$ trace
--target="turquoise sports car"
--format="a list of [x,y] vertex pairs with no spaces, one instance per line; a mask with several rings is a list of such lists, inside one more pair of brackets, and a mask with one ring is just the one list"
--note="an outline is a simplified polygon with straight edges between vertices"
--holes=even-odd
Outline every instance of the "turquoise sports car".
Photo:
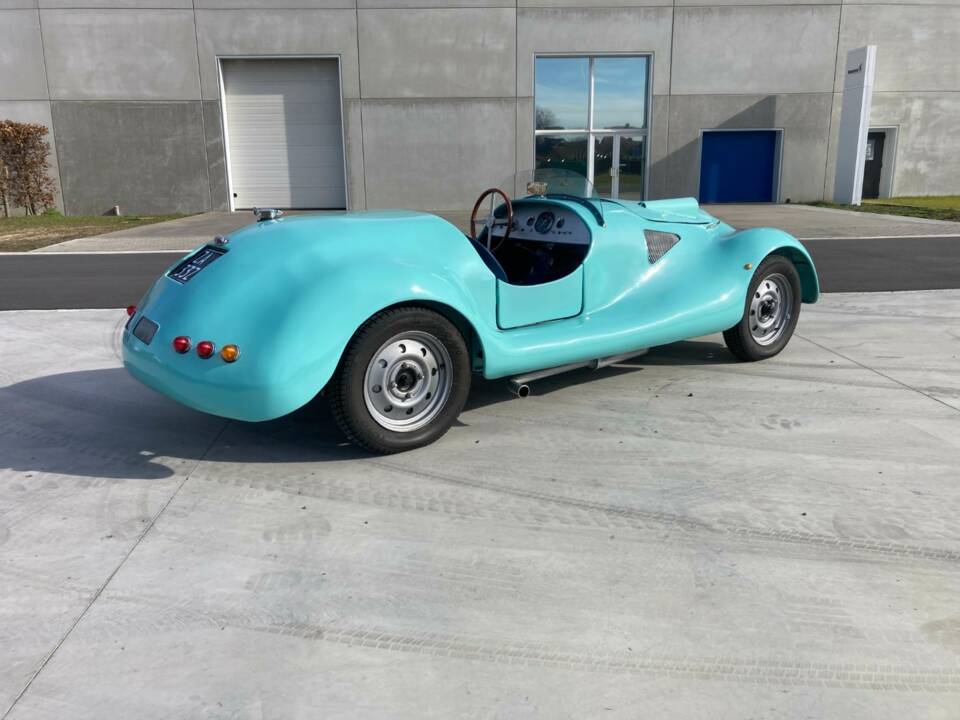
[[488,378],[508,378],[515,393],[524,397],[534,379],[578,367],[599,367],[641,353],[647,348],[721,331],[731,352],[742,361],[762,360],[781,352],[794,331],[801,305],[819,299],[818,277],[809,254],[794,237],[772,228],[737,231],[702,210],[693,198],[642,202],[598,198],[583,177],[554,171],[539,171],[483,193],[473,208],[468,237],[445,219],[421,212],[385,211],[281,217],[278,210],[257,210],[258,222],[200,247],[168,269],[131,313],[123,335],[123,363],[138,380],[168,396],[201,411],[246,421],[264,421],[290,413],[324,392],[342,429],[351,440],[373,452],[390,453],[426,445],[444,434],[464,407],[473,372]]

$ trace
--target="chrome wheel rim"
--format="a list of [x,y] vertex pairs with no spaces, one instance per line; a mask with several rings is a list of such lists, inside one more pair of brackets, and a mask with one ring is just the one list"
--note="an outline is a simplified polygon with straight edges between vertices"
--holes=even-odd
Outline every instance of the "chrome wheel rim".
[[364,400],[369,413],[380,426],[396,432],[413,432],[427,425],[440,413],[450,394],[453,383],[451,358],[443,343],[433,335],[420,331],[408,331],[395,336],[382,345],[372,358],[367,367],[364,380]]
[[783,335],[790,323],[793,305],[793,289],[786,276],[775,272],[763,279],[756,288],[750,304],[749,317],[751,335],[755,342],[764,346],[771,345]]

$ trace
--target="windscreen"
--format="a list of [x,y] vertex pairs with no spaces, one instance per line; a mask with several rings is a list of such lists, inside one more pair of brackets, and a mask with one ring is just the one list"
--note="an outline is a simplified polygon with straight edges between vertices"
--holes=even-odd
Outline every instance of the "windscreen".
[[585,176],[570,170],[551,168],[539,168],[519,172],[505,180],[499,187],[515,200],[530,197],[553,197],[573,200],[588,204],[594,213],[602,217],[603,205],[594,187]]

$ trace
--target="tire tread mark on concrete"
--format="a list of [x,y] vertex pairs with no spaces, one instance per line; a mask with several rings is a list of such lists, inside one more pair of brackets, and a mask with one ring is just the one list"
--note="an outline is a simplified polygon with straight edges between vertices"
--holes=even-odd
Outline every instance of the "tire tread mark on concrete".
[[498,494],[506,494],[540,503],[575,507],[581,510],[596,511],[606,515],[650,522],[660,525],[669,525],[693,531],[712,531],[712,527],[705,523],[672,513],[619,507],[596,501],[567,497],[539,491],[505,486],[481,480],[468,479],[429,471],[417,470],[393,463],[370,459],[369,463],[393,471],[416,477],[492,492]]
[[372,464],[398,472],[427,479],[517,496],[544,503],[574,507],[615,517],[648,522],[680,528],[685,531],[696,531],[770,542],[804,544],[841,550],[851,550],[872,554],[887,555],[895,557],[914,557],[960,563],[960,551],[931,548],[921,546],[825,535],[797,530],[769,530],[729,524],[722,521],[714,525],[669,513],[612,506],[601,502],[559,496],[538,491],[507,487],[479,480],[467,479],[426,471],[416,470],[388,462],[371,460]]
[[153,528],[160,517],[166,510],[190,478],[190,474],[196,470],[230,424],[228,420],[213,437],[206,449],[167,500],[153,516],[144,529],[105,580],[97,589],[74,621],[70,625],[51,651],[46,656],[0,718],[0,720],[6,720],[17,704],[86,615],[134,551]]
[[690,679],[719,680],[750,683],[899,691],[960,693],[960,667],[929,669],[893,666],[885,663],[867,664],[808,662],[784,659],[639,655],[590,651],[557,650],[545,645],[473,639],[427,632],[414,634],[398,633],[372,628],[356,628],[320,627],[308,630],[301,624],[281,625],[251,629],[281,634],[297,635],[351,646],[491,662],[502,665],[529,665],[598,672],[640,674]]
[[[198,628],[221,630],[226,627],[258,633],[332,643],[369,650],[420,654],[437,657],[487,662],[502,666],[546,667],[576,671],[662,676],[685,679],[760,684],[939,693],[960,693],[960,661],[952,660],[940,667],[874,662],[835,662],[797,660],[783,657],[750,657],[631,653],[584,648],[560,647],[537,641],[520,641],[422,631],[393,631],[383,627],[364,625],[345,625],[340,622],[299,622],[279,619],[267,613],[240,607],[223,610],[198,608],[186,601],[170,605],[169,600],[158,596],[131,596],[108,593],[107,598],[114,602],[130,603],[129,609],[142,631],[168,633],[172,627],[181,632],[196,632]],[[116,632],[117,624],[124,625],[124,609],[113,608],[107,638]],[[139,609],[144,605],[155,608],[160,615],[145,621]]]
[[[489,491],[530,501],[535,507],[500,507],[484,506],[461,499],[440,499],[400,491],[395,488],[383,492],[370,489],[360,489],[351,484],[324,486],[321,478],[311,477],[281,479],[194,476],[199,481],[269,492],[274,492],[416,512],[438,513],[464,520],[482,520],[494,517],[509,518],[524,524],[572,526],[591,528],[619,527],[656,533],[659,538],[666,531],[678,531],[692,538],[696,532],[732,539],[750,548],[755,541],[767,547],[771,542],[819,552],[824,548],[875,557],[926,559],[953,563],[960,561],[960,551],[944,550],[914,545],[904,545],[865,538],[856,539],[825,535],[796,530],[771,530],[720,523],[712,525],[683,518],[673,514],[611,506],[596,502],[503,487],[493,484],[417,471],[370,460],[374,464],[414,477],[458,485],[471,489]],[[566,514],[556,513],[557,508],[568,510]]]
[[[333,480],[312,476],[293,478],[210,477],[196,474],[193,479],[208,483],[305,496],[417,512],[433,512],[470,520],[508,517],[521,523],[552,524],[590,528],[622,527],[655,532],[660,535],[666,530],[680,531],[690,537],[697,533],[733,539],[739,542],[781,543],[819,551],[823,548],[877,557],[926,559],[953,563],[960,562],[960,551],[932,548],[918,545],[900,544],[868,538],[850,538],[820,534],[799,530],[779,530],[740,526],[721,521],[711,524],[670,513],[612,506],[604,503],[503,486],[494,483],[417,470],[382,461],[368,460],[370,464],[412,477],[520,499],[529,503],[522,507],[502,507],[454,497],[437,497],[433,494],[399,490],[395,487],[387,489],[360,488],[356,483],[337,483]],[[565,514],[556,513],[557,507],[566,510]]]

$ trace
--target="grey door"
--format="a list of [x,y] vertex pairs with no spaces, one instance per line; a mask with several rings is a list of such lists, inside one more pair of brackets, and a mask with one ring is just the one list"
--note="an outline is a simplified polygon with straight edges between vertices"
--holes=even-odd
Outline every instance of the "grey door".
[[338,61],[334,59],[239,59],[222,61],[225,128],[234,209],[248,209],[256,206],[301,209],[344,209],[346,204]]

